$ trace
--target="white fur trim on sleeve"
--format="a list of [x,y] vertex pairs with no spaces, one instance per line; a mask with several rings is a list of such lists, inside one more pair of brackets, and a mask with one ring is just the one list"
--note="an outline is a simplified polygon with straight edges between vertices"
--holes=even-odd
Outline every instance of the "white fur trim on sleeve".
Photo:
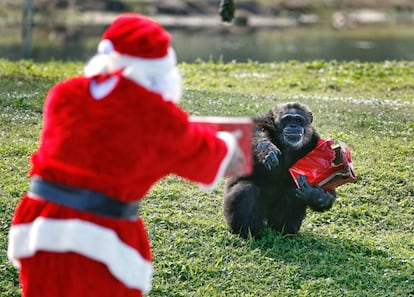
[[227,153],[220,165],[219,169],[212,183],[210,184],[200,184],[200,188],[204,190],[212,190],[217,187],[220,181],[224,176],[225,172],[236,149],[237,143],[237,141],[234,135],[228,132],[221,131],[217,133],[217,137],[221,139],[226,143],[227,147]]
[[121,241],[117,235],[113,230],[85,221],[77,219],[55,219],[40,217],[29,223],[19,224],[12,226],[9,235],[8,257],[17,268],[20,266],[19,259],[32,256],[38,251],[65,252],[75,252],[105,264],[114,276],[122,282],[128,287],[138,289],[146,293],[150,290],[152,276],[153,272],[152,263],[143,258],[135,249]]

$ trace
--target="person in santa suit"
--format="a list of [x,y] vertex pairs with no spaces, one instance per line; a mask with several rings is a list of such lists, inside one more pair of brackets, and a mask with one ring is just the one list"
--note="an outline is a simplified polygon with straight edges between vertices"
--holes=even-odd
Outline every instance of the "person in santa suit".
[[155,182],[169,174],[175,174],[211,189],[217,186],[223,176],[236,174],[241,168],[242,154],[234,136],[225,132],[215,132],[189,122],[189,115],[177,105],[182,88],[169,33],[157,23],[143,15],[128,13],[117,17],[104,33],[96,54],[85,67],[85,75],[68,79],[58,83],[48,92],[44,107],[44,119],[39,148],[32,154],[29,187],[16,208],[9,234],[8,257],[19,270],[23,297],[98,297],[141,296],[149,292],[153,273],[150,245],[142,218],[137,216],[139,203]]

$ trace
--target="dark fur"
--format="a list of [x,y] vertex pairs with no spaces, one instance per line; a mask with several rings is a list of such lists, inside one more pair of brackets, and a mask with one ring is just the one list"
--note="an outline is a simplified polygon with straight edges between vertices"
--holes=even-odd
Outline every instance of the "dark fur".
[[[320,137],[318,133],[312,125],[313,118],[311,113],[306,106],[298,103],[289,103],[278,106],[266,114],[254,118],[253,150],[254,168],[251,176],[233,178],[228,181],[226,185],[224,201],[224,212],[226,220],[232,232],[240,235],[245,238],[250,234],[254,237],[259,236],[262,230],[267,227],[284,234],[296,234],[300,228],[308,207],[318,211],[324,211],[331,208],[336,196],[335,190],[325,192],[319,187],[310,187],[310,192],[303,195],[297,195],[296,186],[288,170],[294,163],[315,148]],[[282,140],[281,136],[283,127],[279,124],[282,116],[292,112],[305,117],[306,121],[304,125],[303,146],[299,148],[293,148]],[[269,170],[263,164],[264,155],[270,150],[275,151],[278,158],[278,164]],[[268,139],[271,143],[269,147],[258,149],[258,144]]]

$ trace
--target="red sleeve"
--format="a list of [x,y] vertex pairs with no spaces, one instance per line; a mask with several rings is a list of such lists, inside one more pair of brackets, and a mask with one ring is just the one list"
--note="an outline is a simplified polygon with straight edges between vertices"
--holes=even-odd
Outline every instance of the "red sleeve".
[[218,133],[206,127],[202,127],[194,123],[189,122],[187,115],[181,115],[178,121],[170,126],[171,131],[170,140],[166,141],[166,145],[165,149],[168,150],[169,159],[172,160],[171,165],[171,173],[175,174],[200,184],[204,188],[211,189],[217,186],[223,176],[232,155],[233,155],[236,144],[236,140],[231,134],[223,132]]

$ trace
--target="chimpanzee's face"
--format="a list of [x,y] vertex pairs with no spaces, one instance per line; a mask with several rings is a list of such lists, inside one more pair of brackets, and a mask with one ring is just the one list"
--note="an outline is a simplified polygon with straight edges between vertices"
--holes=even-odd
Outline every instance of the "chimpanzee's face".
[[304,145],[305,137],[306,127],[310,125],[308,119],[302,114],[295,109],[290,109],[280,118],[281,140],[283,145],[295,150],[299,149]]

